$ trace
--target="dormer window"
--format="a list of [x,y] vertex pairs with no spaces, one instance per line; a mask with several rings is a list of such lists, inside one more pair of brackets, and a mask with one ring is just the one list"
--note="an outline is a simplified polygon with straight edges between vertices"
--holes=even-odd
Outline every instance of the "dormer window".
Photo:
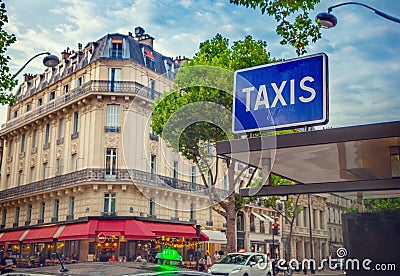
[[171,60],[165,59],[164,62],[166,71],[168,78],[172,79],[173,77],[174,79],[175,75],[174,68],[175,70],[174,64]]
[[110,50],[110,57],[113,58],[122,58],[123,48],[123,39],[121,38],[113,38],[112,41],[112,48]]
[[37,78],[35,81],[35,88],[38,88],[39,87],[40,79],[41,78]]
[[150,49],[146,48],[142,48],[143,52],[144,62],[145,62],[145,66],[155,71],[155,61],[153,53]]

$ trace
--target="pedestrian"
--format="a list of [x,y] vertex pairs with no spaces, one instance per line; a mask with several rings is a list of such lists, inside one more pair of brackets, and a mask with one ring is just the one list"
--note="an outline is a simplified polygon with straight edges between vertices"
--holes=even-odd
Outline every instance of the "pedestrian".
[[117,262],[115,255],[112,255],[110,259],[109,257],[109,262]]
[[13,271],[16,269],[16,265],[17,263],[15,258],[11,256],[13,251],[12,248],[7,248],[5,255],[0,261],[0,270],[1,274],[8,273]]
[[46,254],[44,250],[44,248],[40,253],[39,257],[40,261],[39,260],[40,266],[45,266],[46,260]]
[[208,251],[206,253],[206,272],[207,272],[209,268],[212,264],[211,257]]
[[215,251],[214,256],[214,262],[218,262],[219,261],[221,257],[218,252],[219,251]]
[[201,257],[198,262],[198,270],[202,272],[205,271],[205,267],[206,263],[205,259],[202,257]]

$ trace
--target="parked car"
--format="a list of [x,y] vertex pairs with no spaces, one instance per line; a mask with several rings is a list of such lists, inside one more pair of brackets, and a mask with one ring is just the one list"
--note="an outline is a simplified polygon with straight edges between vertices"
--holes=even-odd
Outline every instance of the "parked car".
[[266,254],[257,253],[251,252],[245,253],[231,253],[227,255],[215,264],[209,268],[208,273],[214,275],[221,275],[244,276],[273,276],[271,267],[272,267],[271,263]]

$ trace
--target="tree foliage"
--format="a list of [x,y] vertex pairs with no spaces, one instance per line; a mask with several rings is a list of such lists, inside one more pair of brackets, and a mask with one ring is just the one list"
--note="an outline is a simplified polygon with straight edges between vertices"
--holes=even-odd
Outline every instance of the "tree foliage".
[[226,165],[228,169],[229,195],[225,200],[221,200],[217,193],[213,193],[213,188],[217,181],[219,172],[218,157],[207,152],[207,146],[216,144],[215,142],[232,138],[231,128],[233,79],[235,70],[268,63],[273,61],[266,49],[267,43],[260,40],[255,40],[250,36],[246,36],[244,40],[236,41],[230,46],[229,40],[218,33],[215,37],[200,44],[199,50],[192,59],[188,61],[179,69],[175,79],[175,88],[170,92],[166,94],[154,105],[152,119],[152,129],[166,141],[168,145],[188,159],[194,162],[199,169],[203,184],[208,188],[210,198],[214,204],[218,203],[219,207],[213,209],[225,217],[227,222],[227,252],[234,252],[236,248],[236,212],[243,207],[239,197],[235,192],[238,183],[242,183],[241,176],[247,168],[236,174],[234,160],[227,160]]
[[364,204],[366,211],[372,212],[393,211],[400,210],[400,198],[388,198],[384,199],[364,199]]
[[8,47],[16,41],[16,38],[14,34],[10,34],[4,29],[4,25],[8,22],[8,17],[6,11],[6,7],[4,3],[0,0],[0,104],[13,104],[16,99],[15,95],[11,94],[11,90],[17,85],[17,82],[10,73],[10,69],[8,65],[10,58],[6,53]]
[[309,15],[309,11],[314,9],[314,6],[321,1],[319,0],[230,0],[230,2],[236,5],[241,5],[255,9],[260,9],[261,13],[263,14],[267,13],[268,15],[273,16],[278,24],[276,30],[277,33],[282,37],[281,44],[283,45],[288,44],[295,47],[297,55],[302,55],[307,52],[305,47],[308,46],[310,41],[315,42],[321,37],[320,29],[320,25],[312,20]]

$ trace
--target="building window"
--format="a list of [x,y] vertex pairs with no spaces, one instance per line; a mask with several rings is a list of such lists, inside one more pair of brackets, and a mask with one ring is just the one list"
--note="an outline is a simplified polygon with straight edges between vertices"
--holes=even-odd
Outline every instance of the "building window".
[[26,107],[26,112],[29,112],[31,109],[31,104],[27,104]]
[[121,69],[119,68],[109,68],[109,91],[112,92],[119,92],[121,87]]
[[11,113],[11,118],[13,119],[18,117],[18,110],[16,110]]
[[8,157],[12,157],[13,145],[13,140],[10,140],[9,143]]
[[4,229],[5,224],[6,226],[7,213],[7,209],[5,208],[3,208],[2,215],[2,222],[1,224]]
[[10,188],[11,178],[10,174],[7,174],[6,179],[6,189]]
[[60,157],[59,156],[56,160],[56,174],[59,175],[62,173],[62,158]]
[[46,162],[44,163],[43,164],[43,179],[47,179],[48,177],[48,163]]
[[72,154],[71,157],[71,170],[72,172],[76,172],[77,168],[77,154]]
[[54,207],[53,218],[57,220],[58,220],[59,214],[59,199],[55,199],[54,202]]
[[313,225],[314,229],[318,228],[317,221],[317,212],[314,208],[312,211],[313,219]]
[[18,227],[19,223],[20,213],[20,208],[18,205],[15,210],[14,225],[12,226],[17,227]]
[[21,136],[20,147],[20,154],[24,154],[25,150],[25,137],[26,139],[25,134],[24,132]]
[[40,97],[37,101],[37,106],[41,106],[43,103],[42,97],[41,99]]
[[64,136],[64,130],[65,122],[64,118],[61,118],[59,121],[58,137],[59,140],[63,140]]
[[295,218],[295,220],[296,226],[300,226],[299,219],[299,214],[297,214]]
[[28,204],[27,209],[26,224],[29,225],[31,221],[32,211],[32,204]]
[[196,177],[197,173],[196,166],[192,166],[191,169],[191,189],[192,191],[196,190],[196,181],[197,183]]
[[104,213],[107,214],[114,214],[116,211],[116,194],[114,193],[106,193],[104,196]]
[[172,203],[171,206],[171,219],[177,219],[178,217],[178,202],[177,200],[174,200],[170,203]]
[[306,227],[307,227],[307,216],[308,218],[307,213],[307,209],[308,209],[307,207],[303,207],[303,226]]
[[228,175],[224,175],[223,182],[224,186],[224,190],[227,191],[229,190],[229,186]]
[[45,146],[49,144],[50,142],[50,123],[47,123],[45,129],[45,137],[44,142]]
[[123,50],[123,40],[120,38],[113,38],[112,41],[112,46],[110,50],[111,51],[110,56],[112,58],[122,58]]
[[81,87],[83,83],[83,76],[80,76],[80,77],[76,79],[76,88]]
[[168,59],[164,60],[165,66],[166,71],[168,78],[173,79],[175,77],[174,68],[174,64],[172,60],[166,60]]
[[117,160],[117,149],[115,148],[108,148],[106,149],[105,164],[105,178],[108,179],[115,179],[117,175],[117,165],[118,167]]
[[212,177],[210,169],[208,172],[207,183],[210,188],[212,184]]
[[156,155],[151,155],[150,162],[150,168],[151,180],[155,180],[156,178],[157,171],[156,164]]
[[153,70],[155,70],[155,60],[153,54],[153,52],[149,49],[144,47],[142,48],[144,60],[145,64],[145,66]]
[[212,217],[212,211],[211,206],[210,208],[206,208],[206,225],[209,226],[213,226]]
[[195,221],[195,205],[196,204],[192,203],[190,205],[190,218],[189,216],[190,221]]
[[19,171],[18,182],[18,186],[21,186],[23,183],[23,171]]
[[79,121],[79,114],[76,110],[76,112],[74,112],[73,119],[73,124],[72,139],[77,138],[78,133]]
[[36,150],[38,142],[38,130],[36,130],[38,129],[34,130],[33,134],[32,149]]
[[149,211],[148,215],[151,216],[155,216],[155,200],[152,196],[150,199],[149,197]]
[[250,214],[250,232],[255,232],[255,224],[254,219],[255,221],[255,216],[252,214]]
[[174,161],[173,164],[173,177],[176,181],[178,178],[178,161]]
[[39,220],[43,222],[44,221],[45,211],[45,202],[41,202],[40,204],[39,215]]
[[55,91],[51,91],[53,92],[50,92],[48,97],[48,101],[51,101],[55,99]]
[[320,229],[324,229],[324,222],[325,224],[324,219],[324,213],[323,211],[319,211],[320,219],[319,217],[320,221]]
[[120,105],[116,104],[109,104],[107,105],[106,124],[105,131],[108,132],[120,132]]
[[31,182],[34,182],[35,180],[35,167],[31,167],[30,172],[30,176]]
[[75,199],[74,195],[73,197],[72,195],[69,199],[68,214],[68,216],[73,217],[74,215]]
[[65,94],[69,92],[69,85],[67,84],[63,86],[63,93]]
[[265,233],[265,222],[264,221],[260,221],[260,233]]

